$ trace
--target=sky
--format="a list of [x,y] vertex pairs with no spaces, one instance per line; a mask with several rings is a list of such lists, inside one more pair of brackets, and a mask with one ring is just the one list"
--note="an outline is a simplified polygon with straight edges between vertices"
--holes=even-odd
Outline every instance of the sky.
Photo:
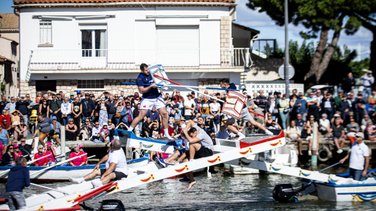
[[[259,38],[264,39],[277,39],[278,45],[279,47],[284,48],[285,45],[284,40],[284,27],[281,27],[275,24],[269,16],[264,13],[260,13],[252,10],[247,7],[246,4],[249,0],[237,0],[237,6],[236,10],[237,16],[236,22],[250,27],[260,31]],[[361,27],[356,34],[351,36],[347,36],[344,32],[341,35],[339,42],[339,46],[347,45],[351,49],[357,50],[358,54],[358,60],[360,60],[369,57],[370,51],[369,47],[372,39],[372,33],[365,28]],[[300,43],[303,41],[298,33],[304,29],[304,27],[289,25],[289,40],[296,40]],[[13,0],[0,0],[0,13],[9,13],[13,12],[13,8],[11,7],[13,4]],[[311,40],[316,42],[318,40]]]

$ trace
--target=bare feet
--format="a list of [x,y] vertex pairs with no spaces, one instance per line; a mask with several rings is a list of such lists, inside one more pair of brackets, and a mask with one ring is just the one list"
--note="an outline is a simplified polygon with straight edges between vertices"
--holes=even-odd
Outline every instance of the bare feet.
[[188,188],[186,189],[190,190],[196,183],[196,181],[193,181],[188,184]]

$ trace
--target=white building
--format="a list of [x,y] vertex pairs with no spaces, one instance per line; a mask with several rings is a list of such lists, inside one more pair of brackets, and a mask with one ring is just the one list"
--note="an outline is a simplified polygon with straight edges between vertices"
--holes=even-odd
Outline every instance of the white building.
[[19,58],[18,42],[19,38],[19,25],[18,16],[14,14],[2,13],[0,16],[0,92],[7,97],[13,96],[17,96],[19,92],[18,74],[19,72],[18,68]]
[[[123,90],[131,92],[130,87],[119,82],[134,80],[139,72],[139,65],[144,62],[150,64],[162,64],[165,68],[169,78],[186,85],[202,85],[217,84],[218,80],[226,78],[239,85],[244,66],[249,59],[249,39],[258,32],[254,30],[245,28],[233,23],[235,16],[235,0],[83,0],[14,0],[16,10],[20,18],[20,63],[21,93],[30,93],[34,96],[36,91],[44,91],[48,90],[70,92],[77,90],[83,90],[119,92]],[[232,34],[233,28],[239,28],[237,34]],[[244,46],[237,46],[236,43],[244,43]]]

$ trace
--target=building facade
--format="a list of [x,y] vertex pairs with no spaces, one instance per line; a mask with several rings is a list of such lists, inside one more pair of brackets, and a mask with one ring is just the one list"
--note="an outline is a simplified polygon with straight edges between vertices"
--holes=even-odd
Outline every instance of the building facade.
[[[208,1],[194,0],[39,0],[15,0],[15,9],[20,18],[20,64],[21,94],[28,93],[35,95],[36,91],[61,91],[69,93],[79,90],[102,91],[106,90],[115,93],[123,91],[132,93],[136,87],[122,84],[121,82],[134,80],[139,72],[139,65],[142,63],[163,65],[169,78],[182,84],[194,86],[207,86],[225,78],[237,84],[241,82],[241,76],[249,56],[249,45],[233,47],[237,36],[232,33],[235,14],[235,0],[212,0]],[[250,30],[247,34],[254,36],[257,31]]]
[[2,13],[0,16],[0,90],[1,94],[7,97],[13,96],[17,96],[19,92],[19,67],[18,69],[19,61],[19,51],[18,47],[19,41],[19,19],[17,15],[13,14],[6,13]]

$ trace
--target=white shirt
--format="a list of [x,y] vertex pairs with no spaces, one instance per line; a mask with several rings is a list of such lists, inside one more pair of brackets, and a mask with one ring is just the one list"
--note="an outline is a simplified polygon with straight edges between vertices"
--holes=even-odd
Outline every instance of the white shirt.
[[99,133],[101,129],[101,127],[96,128],[98,127],[93,127],[92,130],[92,136],[97,136]]
[[216,103],[210,103],[210,105],[209,105],[212,112],[216,112],[215,113],[219,111],[220,109],[220,105],[217,101]]
[[213,142],[209,135],[202,129],[196,125],[194,127],[197,129],[198,133],[197,137],[200,141],[202,146],[203,146],[211,150],[213,150]]
[[330,121],[328,119],[324,119],[320,118],[319,123],[321,125],[328,128],[330,127]]
[[361,144],[357,144],[353,145],[351,149],[350,160],[349,164],[350,168],[358,170],[362,170],[364,169],[365,159],[366,156],[369,156],[369,149],[367,145],[362,142]]
[[71,108],[71,103],[67,102],[68,103],[63,102],[61,105],[61,113],[67,115],[72,113]]
[[117,165],[116,166],[115,171],[125,173],[123,174],[128,175],[128,171],[126,159],[124,151],[121,149],[117,150],[111,150],[109,153],[109,157],[105,164],[106,168],[107,170],[112,162],[113,163]]
[[195,101],[192,99],[188,100],[190,99],[188,99],[184,101],[184,107],[186,107],[185,111],[185,115],[193,115],[193,110],[192,110],[195,104]]

